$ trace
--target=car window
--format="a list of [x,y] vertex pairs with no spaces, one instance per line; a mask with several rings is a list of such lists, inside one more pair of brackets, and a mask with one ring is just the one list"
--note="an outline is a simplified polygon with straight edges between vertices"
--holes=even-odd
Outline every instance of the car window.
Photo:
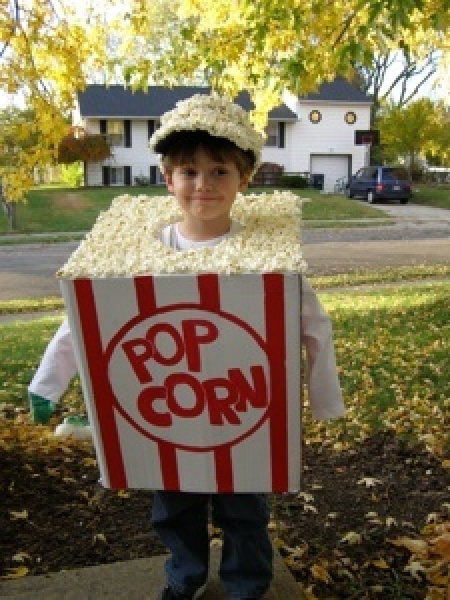
[[396,180],[404,180],[408,181],[409,179],[408,173],[406,169],[397,167],[389,167],[383,169],[383,180],[389,181]]

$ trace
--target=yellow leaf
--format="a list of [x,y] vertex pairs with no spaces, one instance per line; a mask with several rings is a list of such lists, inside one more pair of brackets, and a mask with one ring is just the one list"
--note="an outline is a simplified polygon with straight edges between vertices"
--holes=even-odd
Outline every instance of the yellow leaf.
[[450,469],[450,459],[445,459],[447,460],[443,460],[442,463],[441,462],[443,468]]
[[322,565],[314,564],[310,569],[312,574],[314,578],[321,581],[325,583],[329,583],[332,581],[331,577],[328,572]]
[[406,548],[412,553],[418,556],[424,557],[424,558],[428,556],[428,544],[423,540],[408,538],[403,536],[389,542],[396,546],[401,546]]
[[431,541],[432,547],[433,552],[440,555],[446,560],[450,559],[450,533],[446,533]]
[[10,512],[10,516],[12,520],[27,519],[28,517],[28,511],[25,509],[21,511],[8,511]]
[[362,537],[359,533],[351,531],[352,532],[349,532],[343,536],[340,541],[341,543],[345,542],[352,545],[355,544],[361,543]]
[[95,458],[87,457],[83,459],[83,463],[85,467],[86,466],[91,467],[89,466],[95,467],[97,466],[97,462]]
[[48,475],[54,477],[58,477],[60,476],[60,472],[58,469],[54,468],[47,468],[46,471]]
[[387,562],[382,558],[374,560],[373,560],[371,564],[372,564],[376,567],[382,569],[388,569],[390,568]]
[[17,579],[23,577],[27,574],[29,570],[28,567],[22,566],[14,568],[8,569],[8,573],[5,575],[0,576],[0,579],[7,580],[13,579]]
[[124,498],[128,498],[130,497],[130,493],[125,490],[119,490],[117,494],[118,496],[119,497]]

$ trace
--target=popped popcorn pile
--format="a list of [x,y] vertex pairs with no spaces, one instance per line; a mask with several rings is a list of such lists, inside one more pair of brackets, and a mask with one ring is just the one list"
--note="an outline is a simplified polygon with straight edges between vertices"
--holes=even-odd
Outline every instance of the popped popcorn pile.
[[161,125],[152,136],[149,143],[150,149],[157,151],[157,144],[176,131],[196,130],[207,131],[212,136],[225,138],[231,141],[243,150],[252,150],[256,162],[253,173],[257,171],[261,158],[261,152],[265,142],[265,138],[261,133],[257,132],[252,124],[246,111],[241,107],[228,99],[217,94],[205,95],[198,94],[178,102],[173,110],[167,112],[161,118]]
[[143,195],[134,197],[127,195],[116,197],[108,210],[100,214],[92,229],[57,274],[60,278],[133,276],[145,274],[193,274],[208,272],[223,274],[276,272],[303,272],[307,268],[301,252],[301,198],[288,191],[276,191],[272,193],[245,195],[239,194],[232,208],[232,218],[244,226],[237,234],[223,240],[214,247],[177,251],[164,245],[160,240],[161,231],[168,224],[181,220],[182,216],[174,196],[151,197]]

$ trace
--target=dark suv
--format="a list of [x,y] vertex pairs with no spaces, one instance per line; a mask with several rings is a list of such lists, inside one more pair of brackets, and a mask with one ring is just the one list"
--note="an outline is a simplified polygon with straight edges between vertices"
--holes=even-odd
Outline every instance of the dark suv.
[[354,175],[350,179],[346,189],[346,195],[351,198],[354,197],[363,197],[370,203],[380,200],[398,200],[403,204],[407,203],[412,194],[412,190],[410,178],[406,169],[402,167],[390,166],[370,166],[362,168]]

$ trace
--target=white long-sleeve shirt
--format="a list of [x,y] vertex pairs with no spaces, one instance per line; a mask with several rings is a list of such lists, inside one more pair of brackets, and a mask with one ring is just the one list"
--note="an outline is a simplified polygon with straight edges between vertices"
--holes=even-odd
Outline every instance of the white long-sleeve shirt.
[[[328,316],[306,278],[302,279],[302,289],[301,340],[306,350],[307,362],[307,382],[310,404],[314,418],[320,420],[335,418],[342,416],[345,410],[337,372],[331,322]],[[29,386],[29,391],[56,403],[66,390],[71,380],[77,373],[77,368],[69,325],[66,318],[45,350],[40,364]],[[186,247],[186,242],[172,226],[162,231],[162,241],[181,250]],[[213,245],[219,240],[209,240],[195,245]],[[233,225],[230,235],[237,230]]]

